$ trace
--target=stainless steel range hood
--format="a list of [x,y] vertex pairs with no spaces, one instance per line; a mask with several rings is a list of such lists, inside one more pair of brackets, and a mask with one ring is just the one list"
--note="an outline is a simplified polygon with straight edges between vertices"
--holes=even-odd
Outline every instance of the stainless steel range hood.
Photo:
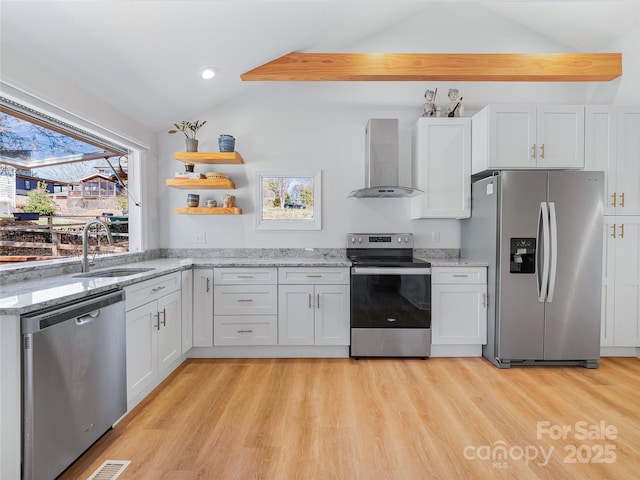
[[399,156],[398,119],[371,119],[367,122],[365,153],[365,187],[351,192],[347,197],[366,198],[393,198],[414,196],[420,194],[421,190],[398,185]]

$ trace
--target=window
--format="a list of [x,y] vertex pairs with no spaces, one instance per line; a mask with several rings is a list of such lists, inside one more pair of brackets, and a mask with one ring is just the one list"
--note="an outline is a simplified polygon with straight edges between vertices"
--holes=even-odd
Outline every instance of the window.
[[280,230],[321,230],[321,171],[293,171],[291,172],[262,172],[257,175],[258,220],[257,229]]
[[[0,96],[0,169],[7,187],[0,189],[0,217],[13,217],[13,212],[23,211],[32,192],[38,193],[54,204],[55,212],[53,216],[47,215],[40,222],[65,231],[81,230],[85,222],[92,218],[101,218],[108,223],[111,216],[129,222],[127,232],[120,232],[120,246],[111,252],[116,253],[141,250],[141,218],[140,205],[129,190],[129,185],[139,198],[140,180],[135,174],[140,168],[141,150],[124,146],[76,126],[85,124],[99,132],[101,128],[69,115],[74,125]],[[0,237],[0,255],[29,255],[29,251],[13,252],[8,244]],[[79,254],[63,245],[52,249],[61,257],[74,256]],[[94,182],[84,183],[92,177]],[[46,192],[41,190],[46,184]],[[39,251],[37,255],[47,255]]]

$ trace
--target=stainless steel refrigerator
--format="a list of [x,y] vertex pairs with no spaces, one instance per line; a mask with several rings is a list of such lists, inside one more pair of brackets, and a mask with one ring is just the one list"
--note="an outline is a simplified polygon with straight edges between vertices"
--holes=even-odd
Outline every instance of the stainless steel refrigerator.
[[488,261],[488,338],[482,354],[498,367],[507,368],[513,365],[580,365],[597,369],[600,353],[601,295],[603,224],[603,173],[576,171],[504,171],[472,183],[472,216],[462,222],[461,256]]

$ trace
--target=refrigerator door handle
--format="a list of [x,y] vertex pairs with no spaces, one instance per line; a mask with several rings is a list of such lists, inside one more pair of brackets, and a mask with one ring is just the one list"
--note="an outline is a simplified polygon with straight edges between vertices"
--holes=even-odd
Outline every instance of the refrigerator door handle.
[[548,289],[547,302],[552,303],[555,288],[558,257],[558,238],[557,220],[555,204],[554,202],[549,202],[550,232],[550,242],[551,246],[549,254],[550,260],[549,285]]
[[[537,233],[537,245],[535,257],[536,269],[536,279],[538,298],[539,302],[545,302],[547,297],[548,284],[549,278],[549,245],[550,241],[549,220],[549,212],[547,202],[541,202],[539,210]],[[542,249],[539,247],[542,240]],[[542,232],[542,239],[540,237]],[[541,249],[543,253],[541,254]]]

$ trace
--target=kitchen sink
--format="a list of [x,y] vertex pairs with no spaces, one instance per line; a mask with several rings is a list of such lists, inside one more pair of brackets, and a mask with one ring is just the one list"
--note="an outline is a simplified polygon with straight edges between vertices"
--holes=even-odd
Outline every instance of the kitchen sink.
[[107,270],[84,273],[78,275],[74,275],[75,278],[107,277],[117,277],[128,276],[149,271],[154,270],[154,268],[116,268]]

